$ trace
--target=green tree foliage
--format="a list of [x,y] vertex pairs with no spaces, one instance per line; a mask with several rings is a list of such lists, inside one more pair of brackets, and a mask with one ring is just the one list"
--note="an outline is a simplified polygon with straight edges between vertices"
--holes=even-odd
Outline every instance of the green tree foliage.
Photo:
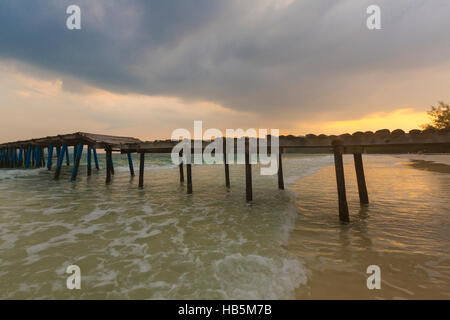
[[437,107],[433,106],[431,106],[431,110],[427,112],[431,119],[431,123],[421,126],[425,129],[431,129],[429,128],[438,129],[449,129],[450,127],[450,108],[449,104],[447,104],[441,101]]

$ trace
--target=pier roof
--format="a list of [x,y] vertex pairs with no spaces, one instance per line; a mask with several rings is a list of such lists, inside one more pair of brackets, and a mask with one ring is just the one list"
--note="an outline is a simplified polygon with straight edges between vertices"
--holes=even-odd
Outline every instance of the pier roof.
[[79,143],[83,143],[92,145],[94,147],[102,147],[109,146],[113,148],[119,148],[121,144],[128,144],[141,143],[142,141],[136,138],[130,137],[125,137],[108,135],[88,133],[82,132],[78,132],[74,133],[53,136],[49,136],[40,138],[10,142],[0,144],[0,148],[2,147],[15,146],[36,145],[43,146],[49,146],[50,144],[57,145],[65,144],[69,145],[75,145]]

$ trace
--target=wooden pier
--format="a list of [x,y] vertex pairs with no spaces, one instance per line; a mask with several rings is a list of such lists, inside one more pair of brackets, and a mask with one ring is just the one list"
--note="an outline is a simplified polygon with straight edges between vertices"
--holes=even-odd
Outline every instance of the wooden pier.
[[[305,150],[309,153],[330,153],[334,155],[339,213],[340,220],[346,222],[350,221],[347,202],[343,161],[343,154],[353,154],[359,197],[361,205],[368,205],[369,201],[364,172],[362,155],[369,152],[374,153],[404,153],[429,152],[450,153],[450,130],[413,130],[407,133],[399,129],[391,132],[385,129],[374,132],[357,132],[352,134],[332,135],[280,136],[277,151],[278,169],[277,176],[279,189],[284,190],[284,184],[282,158],[282,153]],[[73,147],[73,167],[71,177],[71,182],[76,180],[84,145],[87,146],[87,174],[91,176],[92,168],[92,155],[95,162],[95,169],[100,170],[96,151],[99,147],[105,151],[106,183],[111,183],[111,178],[114,173],[114,167],[112,157],[113,152],[127,154],[131,176],[135,175],[132,157],[133,152],[139,154],[139,177],[138,188],[144,188],[144,173],[146,154],[163,153],[170,153],[180,141],[160,140],[143,142],[137,138],[123,137],[78,132],[76,133],[0,144],[0,168],[38,168],[46,166],[48,170],[52,170],[54,157],[56,161],[54,178],[59,179],[65,156],[67,166],[70,165],[68,148]],[[251,150],[250,146],[254,143],[259,146],[258,140],[266,140],[268,154],[270,154],[272,137],[268,136],[263,138],[251,138],[247,137],[222,139],[224,148],[223,152],[225,187],[230,189],[229,165],[227,154],[231,152],[237,153],[238,142],[245,146],[245,171],[246,199],[249,202],[253,201],[252,181],[252,164],[250,160],[259,150]],[[179,166],[180,178],[180,184],[185,182],[184,167],[186,165],[186,186],[188,195],[193,193],[192,165],[192,157],[186,154]],[[197,141],[203,150],[214,141]],[[191,141],[191,151],[195,150],[196,141]],[[44,149],[47,149],[47,157],[44,157]],[[180,159],[184,156],[179,152]]]
[[[36,168],[47,167],[50,171],[53,166],[53,161],[56,160],[56,165],[54,178],[58,180],[65,158],[67,167],[70,165],[69,148],[73,148],[73,168],[71,177],[71,181],[75,181],[77,177],[81,157],[83,152],[84,146],[87,146],[87,175],[92,175],[92,156],[93,156],[96,170],[100,170],[97,152],[98,148],[106,150],[107,168],[107,177],[114,173],[111,155],[112,151],[120,151],[121,144],[128,143],[142,143],[139,139],[128,137],[123,137],[77,132],[77,133],[53,136],[35,139],[12,142],[0,144],[0,168]],[[47,149],[47,157],[44,157],[44,149]]]

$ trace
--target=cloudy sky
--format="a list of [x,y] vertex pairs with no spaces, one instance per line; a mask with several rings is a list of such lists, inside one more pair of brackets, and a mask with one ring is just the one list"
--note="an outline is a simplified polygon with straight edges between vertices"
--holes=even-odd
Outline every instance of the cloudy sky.
[[[203,120],[205,128],[279,128],[282,133],[339,133],[386,128],[410,130],[427,121],[425,111],[439,100],[450,101],[450,1],[442,0],[163,0],[0,0],[0,110],[2,117],[0,140],[4,141],[79,131],[135,136],[143,139],[168,138],[176,127],[192,129],[194,120]],[[82,30],[68,30],[66,26],[66,9],[71,3],[81,7]],[[370,30],[366,27],[367,7],[375,3],[381,7],[382,30]]]

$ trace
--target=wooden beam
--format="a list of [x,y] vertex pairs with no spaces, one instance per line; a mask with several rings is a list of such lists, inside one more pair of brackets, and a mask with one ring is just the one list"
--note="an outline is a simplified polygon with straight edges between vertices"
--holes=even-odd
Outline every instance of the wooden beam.
[[140,154],[140,159],[139,176],[139,188],[143,188],[144,184],[144,179],[145,161],[145,153],[143,152],[141,153]]
[[335,167],[337,186],[339,206],[339,217],[341,221],[345,222],[349,222],[349,214],[347,201],[346,197],[345,180],[343,164],[343,156],[342,158],[343,150],[343,146],[334,146],[334,155]]
[[361,204],[368,204],[369,202],[366,184],[364,170],[363,165],[362,154],[360,153],[355,153],[354,156],[354,160],[355,168],[357,179],[358,189],[360,201]]

